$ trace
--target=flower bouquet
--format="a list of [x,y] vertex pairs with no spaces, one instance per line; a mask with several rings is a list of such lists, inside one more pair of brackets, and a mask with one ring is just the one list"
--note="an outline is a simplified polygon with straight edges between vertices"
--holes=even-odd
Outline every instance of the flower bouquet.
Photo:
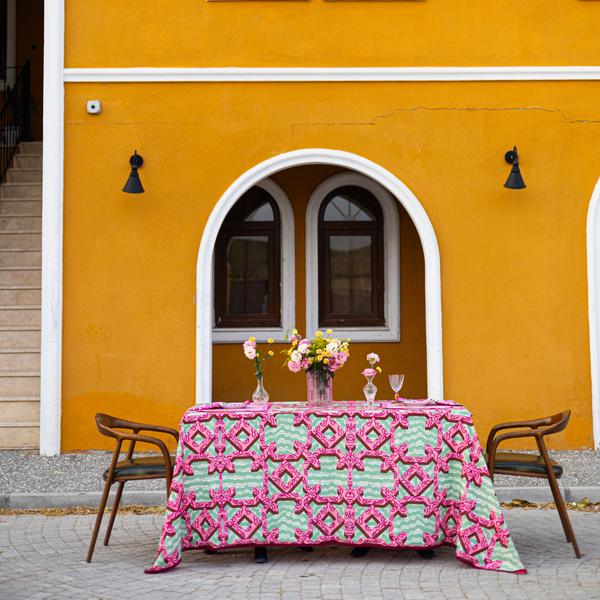
[[366,356],[370,366],[361,373],[367,378],[367,384],[364,386],[363,391],[370,407],[372,406],[377,392],[377,388],[373,383],[373,379],[377,373],[382,371],[380,367],[374,367],[375,363],[379,362],[379,356],[374,353],[370,353]]
[[285,339],[291,342],[291,349],[282,351],[286,356],[284,363],[294,373],[303,370],[307,373],[307,398],[309,406],[328,406],[332,404],[332,380],[336,371],[343,367],[349,355],[349,340],[331,338],[332,330],[328,330],[325,337],[321,331],[317,331],[313,340],[303,339],[295,328],[290,336]]
[[267,352],[262,355],[258,348],[255,337],[250,337],[243,345],[244,353],[247,358],[254,361],[255,369],[254,373],[257,378],[257,387],[252,397],[254,403],[262,405],[266,404],[269,400],[269,395],[265,389],[263,384],[264,370],[274,352],[269,349],[274,340],[269,338]]

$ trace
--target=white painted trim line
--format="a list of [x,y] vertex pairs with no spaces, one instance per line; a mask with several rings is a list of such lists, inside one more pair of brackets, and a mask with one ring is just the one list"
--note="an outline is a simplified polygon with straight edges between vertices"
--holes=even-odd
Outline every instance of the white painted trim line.
[[595,448],[600,451],[600,179],[594,189],[588,210],[586,234],[587,240],[587,262],[590,344],[591,379],[593,442]]
[[64,81],[70,83],[97,82],[101,83],[120,82],[303,82],[368,81],[521,81],[544,80],[600,80],[600,66],[544,66],[538,67],[517,66],[513,67],[253,67],[244,68],[234,67],[178,68],[173,67],[155,68],[64,68]]
[[306,215],[306,336],[311,338],[320,327],[318,320],[319,304],[318,216],[322,202],[329,193],[342,186],[359,186],[371,192],[379,202],[383,213],[384,253],[384,275],[385,279],[384,304],[385,327],[370,327],[334,328],[335,336],[359,342],[400,342],[400,234],[399,217],[395,199],[377,182],[359,173],[338,173],[322,182],[312,194],[307,206]]
[[280,213],[281,235],[281,320],[282,326],[277,328],[213,328],[213,343],[230,343],[243,342],[251,336],[255,336],[258,342],[265,342],[271,337],[277,342],[283,343],[286,331],[295,325],[295,235],[293,210],[289,199],[283,190],[272,180],[268,178],[255,184],[270,194],[277,203]]
[[413,194],[395,175],[368,159],[346,152],[324,149],[305,149],[285,153],[266,160],[242,174],[226,191],[216,204],[206,223],[200,244],[197,263],[196,364],[196,403],[208,403],[212,402],[212,326],[213,314],[212,291],[212,260],[214,245],[222,223],[230,209],[244,192],[262,180],[280,171],[300,165],[319,164],[337,165],[360,173],[376,181],[385,188],[403,204],[418,231],[424,251],[425,265],[427,376],[429,398],[443,398],[443,367],[440,257],[435,231],[424,209]]
[[63,207],[64,165],[64,86],[63,79],[64,57],[64,27],[65,19],[64,0],[45,0],[44,86],[43,143],[42,285],[41,372],[40,454],[51,456],[60,454],[61,446],[62,328],[63,291],[62,287],[63,267]]

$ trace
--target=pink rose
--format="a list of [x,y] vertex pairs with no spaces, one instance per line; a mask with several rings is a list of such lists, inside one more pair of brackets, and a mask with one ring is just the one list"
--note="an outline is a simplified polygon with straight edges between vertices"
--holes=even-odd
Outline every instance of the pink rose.
[[376,369],[368,368],[362,372],[363,375],[367,377],[371,376],[375,376],[377,373]]
[[256,348],[256,342],[254,341],[246,340],[243,345],[244,349],[251,348]]
[[346,352],[340,352],[336,354],[336,361],[343,365],[346,361],[348,357],[347,356]]
[[301,364],[297,362],[290,361],[289,363],[288,361],[288,366],[289,370],[295,373],[301,370]]
[[304,358],[301,362],[300,364],[302,369],[306,370],[307,369],[309,365],[309,361],[308,358]]

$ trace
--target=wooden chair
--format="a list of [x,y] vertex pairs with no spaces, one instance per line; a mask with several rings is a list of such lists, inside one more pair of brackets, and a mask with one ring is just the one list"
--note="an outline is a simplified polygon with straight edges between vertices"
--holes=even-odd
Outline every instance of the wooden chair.
[[[493,427],[488,437],[485,456],[492,481],[495,474],[543,478],[548,479],[566,537],[567,541],[572,543],[577,559],[581,557],[564,502],[556,480],[562,476],[563,470],[558,462],[550,458],[543,437],[549,435],[563,431],[567,426],[572,412],[568,410],[559,414],[537,420],[513,422],[500,424]],[[506,452],[497,452],[498,445],[505,440],[529,437],[535,438],[540,454],[530,454]],[[517,431],[496,435],[501,429],[529,428],[531,431]]]
[[[167,498],[170,491],[175,457],[170,455],[165,444],[161,439],[144,435],[139,435],[139,431],[151,431],[172,435],[178,443],[180,437],[177,431],[167,427],[137,423],[124,420],[99,413],[95,416],[97,427],[101,434],[117,439],[115,449],[110,467],[102,474],[106,482],[96,521],[94,530],[87,557],[87,563],[91,561],[111,486],[115,481],[119,484],[104,541],[104,546],[108,545],[109,540],[124,486],[126,481],[148,479],[166,478],[167,488]],[[158,446],[162,453],[162,457],[154,457],[132,458],[136,442],[143,442]],[[126,440],[130,441],[129,448],[125,460],[119,462],[119,455],[122,444]],[[130,430],[134,433],[119,432],[118,429]]]

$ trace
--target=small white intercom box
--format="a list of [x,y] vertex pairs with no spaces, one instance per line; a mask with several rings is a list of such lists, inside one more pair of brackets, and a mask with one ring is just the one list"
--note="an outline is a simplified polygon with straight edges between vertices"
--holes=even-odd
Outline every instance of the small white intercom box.
[[101,102],[98,100],[93,100],[91,101],[87,101],[87,112],[90,114],[99,114],[101,111]]

